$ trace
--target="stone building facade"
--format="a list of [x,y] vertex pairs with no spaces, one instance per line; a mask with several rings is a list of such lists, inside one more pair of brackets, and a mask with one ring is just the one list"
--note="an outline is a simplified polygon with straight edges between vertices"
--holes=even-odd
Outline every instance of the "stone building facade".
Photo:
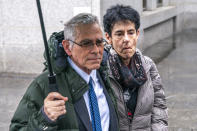
[[[177,32],[183,31],[190,28],[197,28],[196,22],[197,20],[197,0],[115,0],[117,1],[111,0],[54,0],[56,1],[48,0],[41,0],[41,3],[44,19],[47,35],[49,37],[51,33],[59,31],[63,29],[63,23],[70,18],[75,15],[81,12],[87,12],[92,13],[98,16],[99,20],[102,21],[102,17],[105,13],[106,9],[113,5],[118,4],[123,4],[130,5],[134,8],[140,12],[142,22],[140,30],[140,37],[138,47],[143,50],[153,45],[157,42],[172,35]],[[44,49],[43,42],[37,9],[35,0],[0,0],[0,72],[30,73],[40,73],[43,68],[43,61],[44,63],[43,55]]]

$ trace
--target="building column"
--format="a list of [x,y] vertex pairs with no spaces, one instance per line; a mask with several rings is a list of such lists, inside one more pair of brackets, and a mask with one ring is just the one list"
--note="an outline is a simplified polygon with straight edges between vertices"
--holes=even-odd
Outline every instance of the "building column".
[[155,0],[149,0],[145,1],[147,2],[147,10],[150,11],[151,11],[157,8],[157,1]]
[[163,6],[168,6],[169,4],[169,0],[163,0],[162,3]]

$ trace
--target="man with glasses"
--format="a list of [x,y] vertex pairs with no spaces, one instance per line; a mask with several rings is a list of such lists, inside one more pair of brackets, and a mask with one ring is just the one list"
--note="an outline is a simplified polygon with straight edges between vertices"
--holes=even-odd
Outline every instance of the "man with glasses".
[[109,82],[107,74],[99,74],[98,69],[103,71],[107,70],[100,65],[102,60],[105,41],[103,38],[102,32],[97,18],[90,14],[83,13],[74,17],[65,24],[64,33],[64,40],[57,41],[58,34],[53,34],[49,41],[50,55],[54,72],[56,76],[59,92],[49,92],[48,83],[48,71],[44,72],[33,81],[27,90],[20,103],[11,122],[10,129],[11,131],[20,130],[29,131],[42,130],[53,131],[57,130],[102,131],[114,131],[118,130],[118,123],[114,107],[115,103]]

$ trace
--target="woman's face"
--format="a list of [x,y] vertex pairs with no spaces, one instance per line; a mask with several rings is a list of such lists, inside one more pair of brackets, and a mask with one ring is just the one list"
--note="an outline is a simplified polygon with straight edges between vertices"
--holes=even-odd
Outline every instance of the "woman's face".
[[134,54],[136,50],[136,47],[139,34],[139,30],[136,31],[134,23],[128,20],[126,21],[120,21],[114,24],[114,25],[111,32],[111,36],[110,37],[107,33],[106,35],[106,39],[107,38],[110,44],[112,44],[113,47],[116,52],[121,56],[123,60],[129,60],[129,62],[131,58]]

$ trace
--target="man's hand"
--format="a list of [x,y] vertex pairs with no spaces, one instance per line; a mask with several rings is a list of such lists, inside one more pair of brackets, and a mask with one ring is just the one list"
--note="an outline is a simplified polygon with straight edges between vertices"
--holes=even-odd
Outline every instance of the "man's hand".
[[46,98],[45,97],[44,104],[44,111],[45,113],[48,117],[50,119],[53,121],[56,121],[58,117],[66,113],[66,111],[65,102],[68,101],[68,98],[63,96],[60,94],[56,92],[51,92],[51,94],[50,92]]

